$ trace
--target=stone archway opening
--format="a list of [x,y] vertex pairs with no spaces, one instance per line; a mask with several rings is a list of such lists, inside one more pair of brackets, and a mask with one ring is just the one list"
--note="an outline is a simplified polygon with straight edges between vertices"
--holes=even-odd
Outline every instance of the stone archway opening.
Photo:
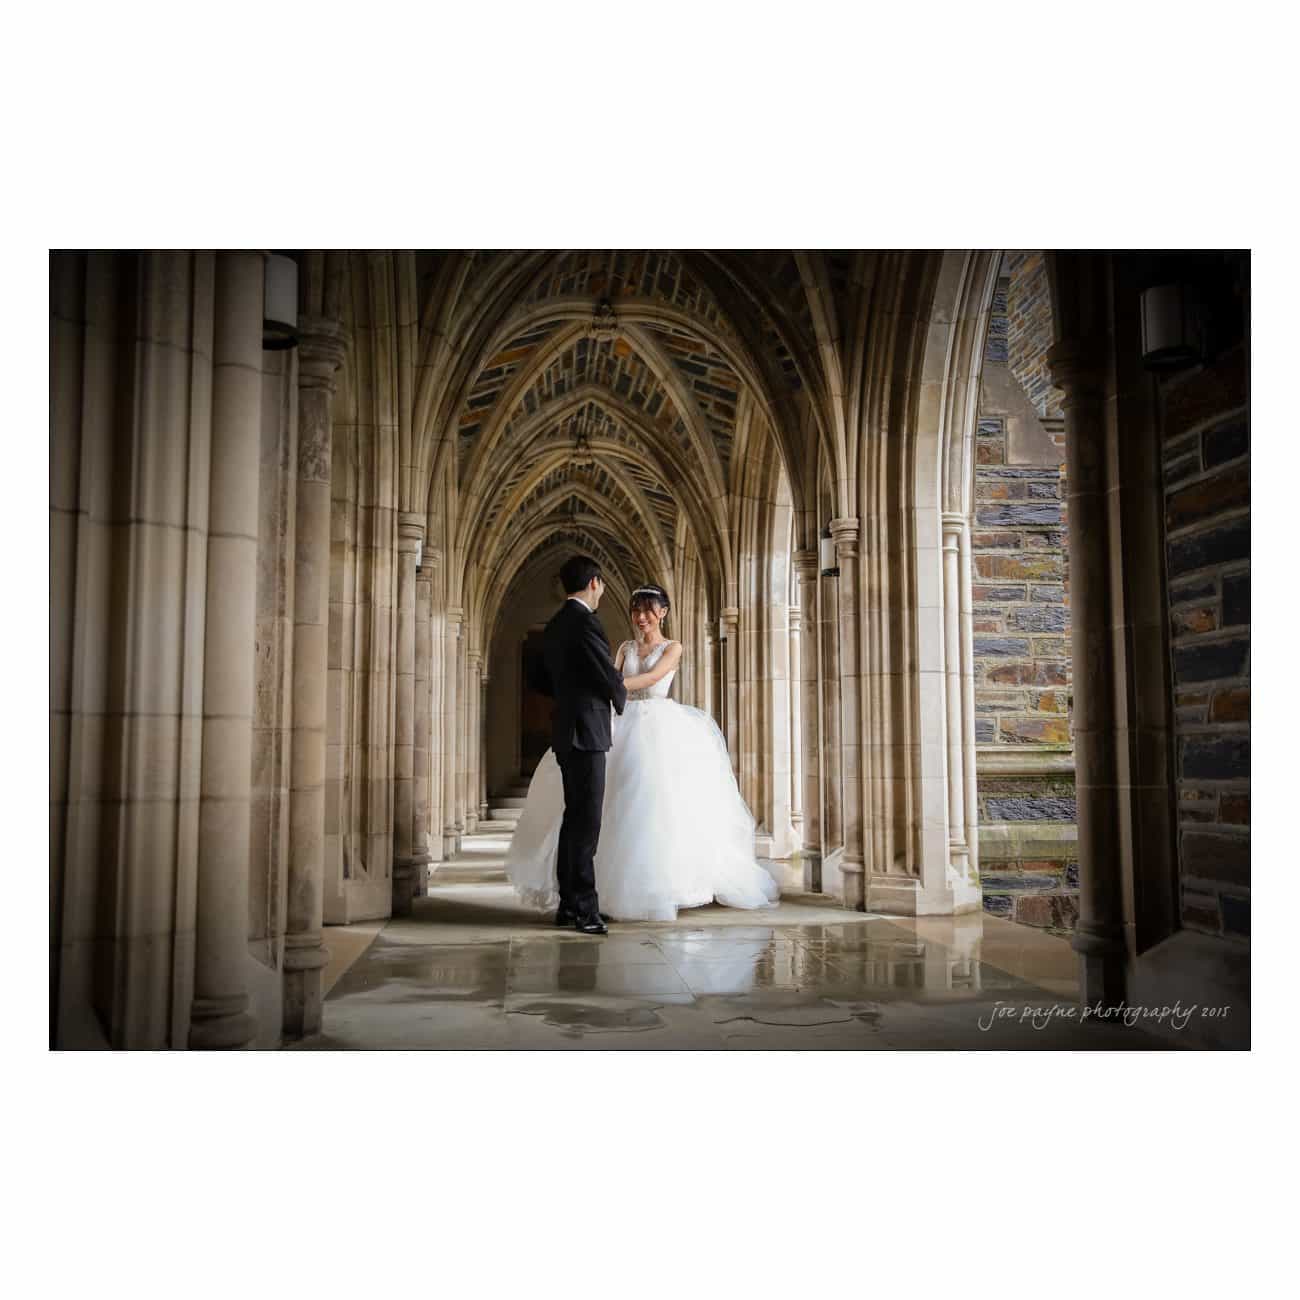
[[1063,394],[1052,385],[1047,359],[1055,330],[1045,257],[1038,251],[1009,251],[1001,256],[984,351],[977,422],[971,555],[980,864],[984,911],[1022,923],[1059,931],[1073,930],[1078,914],[1079,874],[1071,717],[1072,682]]
[[613,647],[631,635],[625,609],[633,587],[654,580],[672,595],[671,634],[686,646],[673,697],[710,713],[726,735],[739,783],[758,821],[757,855],[782,862],[791,884],[801,877],[796,715],[801,703],[791,686],[792,558],[803,514],[798,502],[798,465],[785,445],[808,432],[809,414],[793,419],[803,381],[779,343],[783,328],[770,308],[735,301],[736,284],[711,260],[663,254],[611,252],[552,255],[514,264],[508,255],[473,255],[464,269],[469,287],[482,283],[482,313],[462,333],[480,341],[456,363],[461,386],[443,407],[443,435],[426,450],[424,463],[452,497],[430,513],[430,533],[443,528],[448,562],[441,601],[455,616],[454,650],[442,667],[460,680],[443,688],[442,700],[458,699],[455,730],[444,752],[442,853],[453,855],[484,820],[492,828],[516,815],[538,757],[548,706],[527,687],[526,660],[545,622],[563,600],[555,575],[566,556],[581,551],[600,561],[609,588],[599,613]]

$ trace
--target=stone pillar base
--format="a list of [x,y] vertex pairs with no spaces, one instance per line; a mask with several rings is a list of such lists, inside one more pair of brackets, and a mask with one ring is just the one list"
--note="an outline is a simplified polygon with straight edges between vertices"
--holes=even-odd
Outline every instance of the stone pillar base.
[[424,895],[427,888],[427,865],[431,859],[427,853],[410,857],[398,857],[394,859],[393,872],[393,898],[392,915],[397,916],[407,916],[411,914],[415,897]]
[[257,1025],[249,1010],[249,998],[245,993],[228,997],[205,999],[196,997],[192,1005],[188,1047],[199,1050],[228,1050],[246,1048],[255,1038]]
[[867,910],[888,914],[911,916],[950,916],[982,911],[982,895],[978,883],[960,881],[935,889],[925,889],[919,880],[871,873],[866,879]]
[[1081,1000],[1084,1005],[1110,1007],[1125,1002],[1127,953],[1122,931],[1118,928],[1091,924],[1081,919],[1072,940],[1072,946],[1080,955],[1080,982]]
[[843,880],[840,869],[843,856],[843,847],[838,847],[822,855],[820,869],[821,892],[837,901],[843,902]]
[[394,917],[408,916],[412,914],[415,889],[415,866],[411,859],[394,859],[392,875],[392,913]]
[[866,875],[863,863],[842,859],[840,865],[843,906],[847,909],[857,911],[867,911]]
[[822,864],[820,852],[802,847],[796,856],[802,871],[802,886],[805,892],[812,893],[822,893]]
[[423,897],[427,895],[430,876],[429,865],[433,860],[432,854],[424,853],[414,858],[414,897]]
[[322,970],[329,962],[329,953],[323,946],[321,934],[287,935],[284,963],[282,1030],[285,1039],[297,1039],[319,1033],[322,1021]]
[[286,972],[284,977],[282,1031],[285,1040],[296,1040],[320,1033],[322,1022],[322,978],[320,969]]

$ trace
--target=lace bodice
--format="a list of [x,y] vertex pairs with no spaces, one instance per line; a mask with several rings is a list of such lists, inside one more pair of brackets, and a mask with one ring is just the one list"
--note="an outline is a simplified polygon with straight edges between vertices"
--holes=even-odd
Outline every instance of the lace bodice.
[[[666,641],[655,647],[643,659],[639,656],[635,640],[623,643],[622,676],[626,678],[652,670],[661,656],[672,642]],[[650,687],[628,693],[628,700],[667,699],[676,670],[667,673]]]

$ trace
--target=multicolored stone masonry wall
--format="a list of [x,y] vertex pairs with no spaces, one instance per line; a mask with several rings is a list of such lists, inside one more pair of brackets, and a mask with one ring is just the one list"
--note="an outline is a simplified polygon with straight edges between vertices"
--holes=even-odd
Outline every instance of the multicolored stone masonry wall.
[[984,911],[1026,924],[1071,931],[1077,922],[1079,873],[1074,776],[1070,770],[1054,774],[980,775],[978,786],[981,868]]
[[972,536],[974,647],[977,676],[976,743],[1070,745],[1069,706],[1069,619],[1065,508],[1062,469],[1006,465],[1003,421],[995,417],[978,421],[975,524]]
[[1175,712],[1181,916],[1184,927],[1217,935],[1248,938],[1250,927],[1250,476],[1247,360],[1243,346],[1214,363],[1168,379],[1163,386],[1166,552]]
[[1061,390],[1052,387],[1045,354],[1055,339],[1049,285],[1044,258],[1042,252],[1013,252],[1006,255],[1004,268],[1007,272],[1007,364],[1039,415],[1044,418],[1057,419],[1063,416]]
[[1047,373],[1041,354],[1051,342],[1051,319],[1041,255],[1009,255],[995,294],[987,342],[977,435],[972,542],[976,730],[981,869],[985,910],[1026,924],[1072,930],[1078,913],[1078,868],[1070,709],[1070,625],[1063,423],[1042,413],[1053,401],[1036,377]]

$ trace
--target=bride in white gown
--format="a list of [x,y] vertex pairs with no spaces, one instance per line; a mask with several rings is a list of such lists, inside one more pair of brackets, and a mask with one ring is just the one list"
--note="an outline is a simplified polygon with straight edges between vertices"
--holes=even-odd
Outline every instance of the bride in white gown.
[[[738,790],[724,738],[709,714],[668,698],[683,648],[663,636],[660,625],[670,606],[662,587],[643,587],[634,592],[630,611],[637,638],[620,645],[614,660],[630,687],[625,712],[613,719],[612,749],[608,755],[600,837],[594,865],[601,911],[613,919],[628,921],[672,921],[679,910],[716,902],[739,909],[772,906],[779,900],[779,884],[754,860],[754,821]],[[506,860],[507,875],[523,902],[551,912],[558,905],[555,860],[564,801],[561,774],[552,750],[547,750],[536,769]]]

